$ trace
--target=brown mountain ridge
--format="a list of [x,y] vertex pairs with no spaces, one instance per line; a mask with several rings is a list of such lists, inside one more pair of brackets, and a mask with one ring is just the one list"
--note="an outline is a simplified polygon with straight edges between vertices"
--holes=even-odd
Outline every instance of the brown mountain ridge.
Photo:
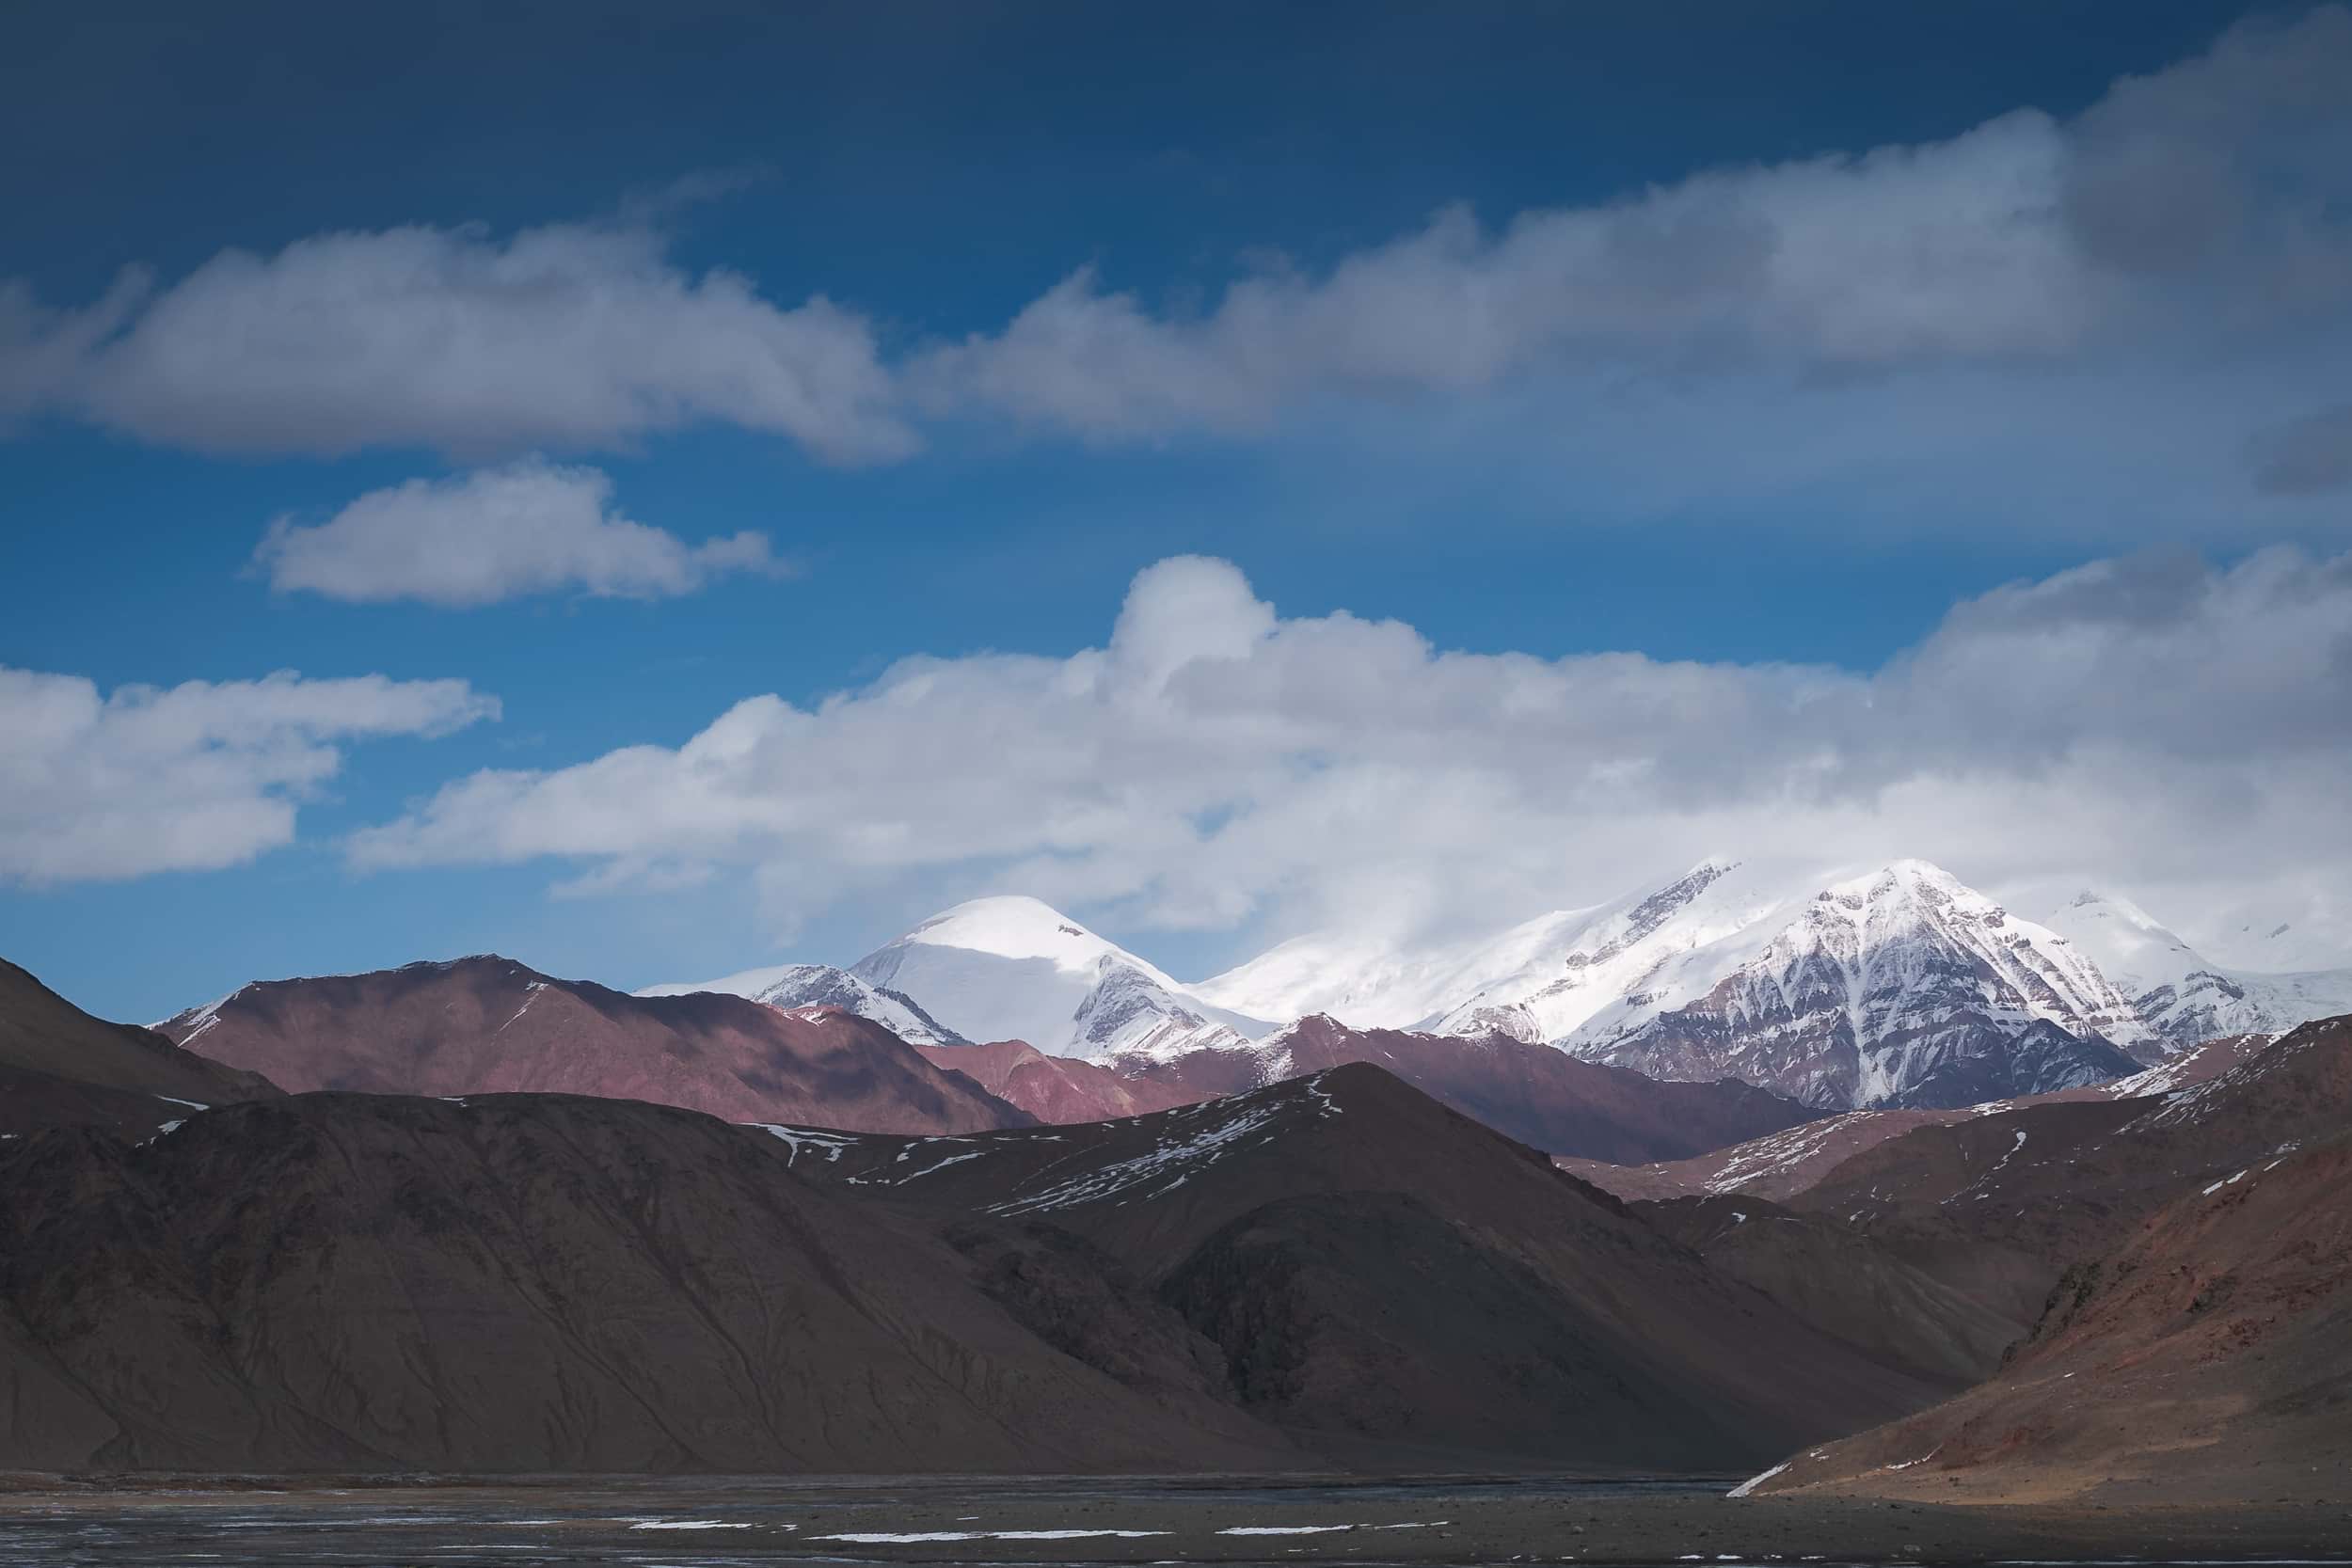
[[784,1011],[713,992],[643,999],[586,982],[558,980],[493,955],[353,975],[256,982],[216,1004],[180,1014],[162,1032],[206,1057],[265,1074],[291,1092],[328,1089],[437,1096],[518,1092],[581,1094],[675,1105],[735,1121],[803,1121],[898,1132],[961,1132],[1026,1124],[1032,1118],[961,1075],[942,1071],[882,1026],[834,1007]]

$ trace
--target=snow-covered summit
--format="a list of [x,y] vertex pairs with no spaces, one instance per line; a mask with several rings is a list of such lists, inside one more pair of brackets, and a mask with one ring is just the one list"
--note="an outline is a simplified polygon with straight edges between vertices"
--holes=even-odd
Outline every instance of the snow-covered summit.
[[1209,1004],[1152,965],[1033,897],[1003,896],[973,900],[935,915],[851,966],[850,973],[868,984],[916,998],[933,1019],[969,1040],[1022,1039],[1049,1053],[1099,1059],[1131,1055],[1165,1057],[1198,1049],[1237,1049],[1272,1027],[1269,1022]]
[[1499,1028],[1524,1039],[1555,1039],[1630,983],[1649,974],[1661,958],[1735,932],[1784,899],[1784,892],[1728,857],[1713,857],[1662,885],[1645,887],[1606,903],[1554,911],[1517,924],[1499,933],[1435,946],[1417,946],[1323,933],[1301,936],[1192,989],[1213,1002],[1265,1017],[1292,1018],[1322,1012],[1354,1027],[1420,1028],[1440,1033],[1482,1035]]
[[2192,975],[2216,969],[2182,939],[2132,901],[2117,895],[2085,889],[2049,917],[2046,924],[2096,966],[2125,994],[2137,997],[2169,987],[2179,987]]
[[995,895],[966,901],[922,921],[889,946],[914,944],[955,948],[1011,959],[1042,958],[1067,974],[1091,973],[1108,957],[1173,990],[1179,984],[1139,957],[1107,941],[1040,899],[1024,895]]
[[2228,969],[2212,961],[2128,899],[2087,889],[2050,917],[2049,925],[2108,976],[2128,998],[2151,1029],[2175,1050],[2220,1036],[2281,1033],[2313,1018],[2352,1009],[2352,969],[2271,974]]
[[1549,944],[1424,1022],[1437,1033],[1475,1034],[1497,1025],[1524,1038],[1562,1041],[1613,1005],[1633,997],[1656,1006],[1696,996],[1745,953],[1740,939],[1795,902],[1804,884],[1776,869],[1711,857],[1662,884],[1635,891],[1560,924]]
[[1552,911],[1492,936],[1416,956],[1322,936],[1300,939],[1199,988],[1216,1000],[1279,1012],[1311,999],[1348,1022],[1472,1037],[1500,1033],[1668,1078],[1740,1078],[1828,1105],[1961,1091],[1963,1082],[2006,1094],[2013,1084],[2062,1086],[2130,1069],[2114,1048],[2163,1053],[2129,999],[2054,931],[2018,917],[1927,860],[1899,860],[1857,875],[1709,857],[1673,878],[1590,908]]
[[2105,1081],[2132,1067],[2121,1050],[2154,1043],[2128,1000],[2054,930],[2018,918],[1931,863],[1909,859],[1823,888],[1792,911],[1756,927],[1764,942],[1740,941],[1708,968],[1722,975],[1695,998],[1634,991],[1592,1017],[1563,1043],[1579,1055],[1668,1078],[1739,1077],[1822,1106],[1958,1103]]

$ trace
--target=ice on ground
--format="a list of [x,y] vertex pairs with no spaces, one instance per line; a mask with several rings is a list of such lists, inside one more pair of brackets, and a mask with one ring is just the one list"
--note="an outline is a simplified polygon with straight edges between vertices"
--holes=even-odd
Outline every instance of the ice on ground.
[[1751,1478],[1732,1490],[1725,1496],[1731,1498],[1741,1498],[1751,1496],[1759,1485],[1786,1471],[1788,1465],[1787,1461]]
[[[1152,1150],[1074,1176],[1039,1192],[990,1206],[990,1213],[1010,1216],[1041,1212],[1118,1196],[1157,1181],[1160,1194],[1175,1189],[1196,1172],[1210,1165],[1260,1132],[1271,1138],[1275,1123],[1296,1110],[1297,1101],[1277,1098],[1252,1101],[1213,1100],[1172,1113]],[[1313,1101],[1317,1117],[1336,1115],[1340,1109],[1321,1086],[1322,1073],[1297,1081]]]
[[787,1143],[792,1150],[787,1164],[797,1163],[798,1156],[805,1148],[820,1154],[829,1162],[838,1162],[843,1151],[860,1141],[853,1135],[776,1124],[750,1124]]
[[1220,1535],[1240,1536],[1283,1536],[1350,1531],[1358,1528],[1352,1524],[1334,1525],[1233,1527],[1217,1531]]
[[811,1537],[811,1540],[862,1544],[946,1543],[989,1540],[1020,1541],[1052,1541],[1107,1538],[1135,1539],[1169,1534],[1164,1530],[1104,1528],[1062,1528],[978,1531],[879,1532],[845,1532]]

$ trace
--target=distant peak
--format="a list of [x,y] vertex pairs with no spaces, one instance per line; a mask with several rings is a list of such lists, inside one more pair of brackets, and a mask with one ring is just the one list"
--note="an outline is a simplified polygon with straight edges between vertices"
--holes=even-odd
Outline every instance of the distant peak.
[[1120,948],[1041,900],[1024,895],[998,895],[966,901],[924,921],[893,944],[960,949],[1016,959],[1047,959],[1065,972],[1098,972],[1106,958],[1136,969],[1156,982],[1164,977]]
[[2171,934],[2145,910],[2129,899],[2119,895],[2085,889],[2066,905],[2066,911],[2091,911],[2092,917],[2105,919],[2169,938]]
[[1847,900],[1870,897],[1891,891],[1909,891],[1926,888],[1945,892],[1965,892],[1965,885],[1943,868],[1923,859],[1908,858],[1891,862],[1876,870],[1835,883],[1821,891],[1816,897]]
[[988,895],[960,903],[919,923],[908,935],[914,938],[944,931],[984,930],[1020,931],[1038,936],[1060,936],[1084,940],[1097,940],[1089,930],[1053,907],[1034,897],[1021,895]]

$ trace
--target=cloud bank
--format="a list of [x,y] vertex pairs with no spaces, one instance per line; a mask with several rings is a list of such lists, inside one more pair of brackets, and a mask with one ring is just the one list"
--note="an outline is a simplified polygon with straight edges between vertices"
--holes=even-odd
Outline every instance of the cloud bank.
[[691,546],[667,531],[632,521],[612,508],[612,481],[597,469],[527,461],[439,481],[417,480],[360,496],[324,524],[305,528],[283,516],[273,523],[254,557],[275,590],[310,592],[350,602],[419,601],[452,608],[474,607],[535,594],[570,590],[596,596],[652,598],[682,595],[730,571],[782,576],[789,570],[760,532],[745,531]]
[[1960,603],[1923,642],[1880,670],[1673,662],[1625,652],[1544,658],[1439,650],[1405,624],[1332,614],[1283,619],[1224,561],[1174,558],[1137,575],[1105,644],[1058,658],[993,654],[904,660],[872,684],[803,707],[769,694],[737,704],[679,747],[634,746],[554,770],[476,772],[350,842],[362,868],[556,861],[598,891],[751,869],[780,933],[842,899],[886,895],[914,912],[980,890],[1022,890],[1151,927],[1278,930],[1376,924],[1406,935],[1456,931],[1613,894],[1714,851],[1840,863],[1924,854],[1995,889],[2093,878],[2148,896],[2186,928],[2224,915],[2219,891],[2305,919],[2352,873],[2341,785],[2352,757],[2352,555],[2321,560],[2279,548],[2220,569],[2182,554],[2100,562]]
[[394,682],[380,675],[316,681],[283,673],[257,681],[121,687],[102,697],[94,682],[78,676],[0,668],[0,878],[37,884],[230,867],[293,841],[299,802],[339,772],[343,742],[395,736],[435,736],[498,715],[498,702],[458,680]]
[[[2352,345],[2352,9],[2327,4],[2290,23],[2249,22],[2169,70],[2123,81],[2071,120],[2022,107],[1944,141],[1709,170],[1597,206],[1526,210],[1491,228],[1464,210],[1314,271],[1276,263],[1231,280],[1204,311],[1166,311],[1079,267],[1001,325],[886,356],[866,317],[820,296],[781,303],[733,271],[691,275],[671,260],[657,207],[607,226],[552,225],[500,238],[476,229],[405,228],[314,236],[268,255],[229,251],[160,291],[135,275],[87,309],[45,308],[22,285],[0,287],[0,415],[56,409],[159,442],[214,451],[336,452],[372,446],[419,446],[464,455],[609,448],[696,422],[778,433],[831,462],[884,461],[913,454],[928,422],[984,421],[1102,442],[1252,436],[1334,402],[1462,392],[1549,377],[1570,387],[1554,412],[1627,380],[1729,387],[1752,405],[1859,376],[1997,375],[2003,389],[1963,412],[1983,425],[2022,394],[2079,436],[2099,436],[2151,384],[2173,388],[2168,418],[2142,444],[2162,451],[2188,430],[2237,466],[2240,490],[2299,496],[2352,484],[2342,446],[2341,388],[2302,360]],[[2096,397],[2042,379],[2054,372],[2110,376]],[[2245,419],[2282,429],[2250,447]]]

